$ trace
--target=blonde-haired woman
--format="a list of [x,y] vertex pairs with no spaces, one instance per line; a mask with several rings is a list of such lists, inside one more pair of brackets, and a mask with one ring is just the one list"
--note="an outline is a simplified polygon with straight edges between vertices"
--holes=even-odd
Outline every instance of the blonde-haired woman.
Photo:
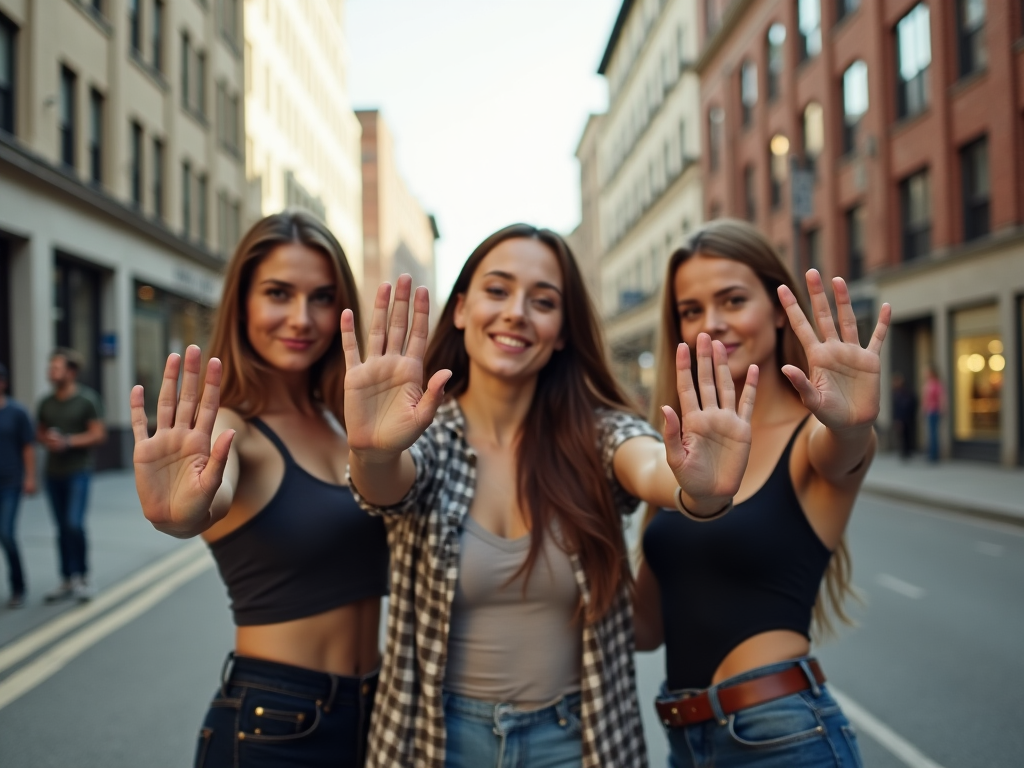
[[182,359],[169,356],[158,401],[156,433],[149,437],[141,385],[131,393],[135,474],[144,513],[158,530],[183,538],[201,534],[210,546],[230,595],[237,630],[235,651],[230,654],[199,738],[195,766],[362,766],[379,658],[380,597],[387,592],[388,552],[383,524],[359,510],[346,483],[348,445],[343,427],[345,366],[338,323],[343,309],[351,310],[358,328],[359,310],[355,282],[340,245],[324,224],[303,212],[283,212],[259,220],[242,239],[228,267],[200,403],[200,349],[186,350],[180,398],[175,390]]
[[669,735],[672,768],[703,765],[785,767],[859,765],[859,755],[853,731],[828,690],[819,664],[810,656],[812,616],[820,630],[830,630],[829,612],[845,620],[842,603],[850,588],[850,564],[843,537],[857,493],[875,451],[874,423],[880,403],[879,354],[891,313],[885,304],[866,350],[860,345],[849,293],[841,277],[832,281],[839,321],[837,332],[821,278],[815,269],[806,273],[812,313],[797,298],[794,281],[773,247],[757,230],[742,221],[718,220],[707,225],[671,257],[666,274],[655,403],[677,406],[673,358],[677,344],[706,333],[726,347],[731,376],[740,381],[751,363],[761,370],[753,416],[750,458],[730,514],[703,524],[664,510],[649,513],[643,539],[644,558],[638,578],[635,617],[638,649],[649,650],[666,643],[667,682],[656,706]]

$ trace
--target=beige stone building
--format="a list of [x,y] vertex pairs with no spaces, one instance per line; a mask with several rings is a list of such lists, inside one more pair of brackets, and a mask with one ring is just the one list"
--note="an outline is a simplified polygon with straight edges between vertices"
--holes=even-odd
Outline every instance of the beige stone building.
[[580,194],[581,214],[580,223],[566,238],[579,264],[592,299],[599,306],[601,293],[600,261],[601,257],[600,220],[600,190],[598,172],[598,142],[603,114],[590,114],[576,151],[580,169]]
[[88,361],[80,379],[100,392],[112,438],[100,453],[101,466],[125,465],[132,456],[128,396],[132,384],[144,383],[151,412],[166,354],[207,338],[209,322],[219,297],[221,269],[241,230],[244,188],[242,15],[238,2],[162,2],[158,0],[0,0],[0,359],[10,367],[13,396],[30,405],[47,391],[46,362],[55,344],[76,347]]
[[344,24],[344,0],[245,0],[246,172],[250,187],[249,207],[256,216],[299,205],[321,216],[341,242],[358,282],[362,283],[362,241],[360,127],[349,101],[347,83],[348,60]]
[[[702,221],[701,177],[697,159],[700,153],[699,82],[691,67],[697,51],[697,4],[691,0],[624,0],[599,69],[609,84],[609,109],[597,124],[589,122],[580,150],[595,141],[597,202],[584,203],[584,224],[596,207],[598,222],[593,225],[600,262],[599,301],[617,375],[645,406],[653,376],[653,357],[661,286],[668,257]],[[585,188],[583,197],[591,201],[595,192]]]
[[362,128],[362,167],[364,259],[364,301],[369,302],[377,285],[384,281],[393,281],[402,273],[411,273],[415,285],[425,285],[430,290],[435,320],[446,297],[435,297],[436,278],[434,244],[439,235],[434,217],[426,213],[408,189],[398,170],[392,134],[378,110],[361,110],[356,113]]

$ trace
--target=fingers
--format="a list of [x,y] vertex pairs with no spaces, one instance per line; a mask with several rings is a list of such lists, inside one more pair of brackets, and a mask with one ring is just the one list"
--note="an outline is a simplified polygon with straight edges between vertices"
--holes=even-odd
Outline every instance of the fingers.
[[718,397],[721,408],[735,411],[736,401],[735,385],[728,364],[728,354],[723,343],[717,340],[712,342],[712,354]]
[[790,324],[805,350],[820,342],[792,291],[786,285],[779,285],[777,292],[780,300],[789,320]]
[[757,365],[750,365],[748,370],[743,389],[740,398],[737,410],[738,416],[748,423],[750,423],[752,418],[756,396],[756,392],[759,375],[759,369]]
[[346,365],[346,370],[351,370],[360,365],[361,362],[358,345],[358,341],[355,331],[354,314],[351,309],[345,309],[342,313],[340,322],[342,346]]
[[387,338],[387,354],[401,354],[405,344],[409,321],[409,307],[412,288],[412,277],[406,273],[399,276],[395,290],[395,299],[391,314]]
[[182,384],[175,417],[175,425],[188,428],[192,426],[195,415],[198,398],[198,384],[201,367],[201,353],[199,347],[195,345],[189,345],[186,349],[184,359],[184,372],[182,378]]
[[791,365],[784,365],[782,369],[783,374],[787,377],[798,393],[803,403],[812,413],[816,411],[820,404],[821,395],[811,384],[802,370],[795,366]]
[[835,325],[831,310],[820,274],[816,269],[810,269],[806,275],[806,280],[812,309],[817,327],[822,337],[825,341],[839,338]]
[[204,492],[212,499],[221,485],[229,454],[231,444],[235,435],[235,430],[227,430],[217,437],[212,447],[210,457],[200,476],[199,482]]
[[840,336],[844,342],[860,345],[856,317],[852,306],[852,302],[847,285],[841,277],[834,277],[832,282],[840,328]]
[[701,333],[697,339],[697,377],[700,394],[701,407],[705,410],[718,407],[717,393],[715,384],[714,363],[712,356],[713,346],[709,334]]
[[437,410],[443,402],[444,396],[444,387],[453,375],[451,370],[443,369],[434,374],[427,383],[427,388],[416,407],[416,420],[418,425],[424,428],[431,423]]
[[378,288],[375,299],[367,343],[367,358],[383,355],[387,332],[388,310],[392,286],[388,283],[382,283]]
[[211,358],[208,364],[202,399],[195,422],[195,430],[208,435],[212,434],[219,406],[219,390],[222,377],[222,364],[218,358]]
[[420,286],[415,291],[413,303],[413,313],[412,326],[406,351],[406,355],[421,360],[425,354],[429,329],[429,294],[427,288]]
[[891,319],[891,307],[888,303],[884,303],[881,308],[878,322],[875,328],[867,349],[875,354],[880,354],[882,345],[886,336]]
[[677,383],[677,392],[680,401],[681,413],[683,415],[701,409],[694,385],[691,367],[689,348],[687,344],[683,343],[677,346],[676,359]]
[[130,395],[130,403],[131,421],[134,438],[137,444],[149,437],[148,430],[148,421],[144,407],[144,388],[140,385],[135,385],[132,389]]
[[177,381],[181,360],[180,355],[173,353],[168,356],[158,397],[157,412],[157,429],[164,429],[171,428],[174,423],[174,417],[177,401]]
[[679,417],[670,406],[662,406],[662,411],[665,421],[663,428],[663,435],[666,452],[666,457],[670,465],[674,467],[679,466],[685,458],[681,437],[681,425]]

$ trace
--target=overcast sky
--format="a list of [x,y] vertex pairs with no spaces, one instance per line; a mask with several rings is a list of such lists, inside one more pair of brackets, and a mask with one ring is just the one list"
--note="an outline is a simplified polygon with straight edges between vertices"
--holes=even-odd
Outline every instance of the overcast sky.
[[595,74],[622,0],[346,0],[346,34],[350,51],[349,87],[354,108],[379,108],[394,134],[400,172],[427,212],[435,214],[442,237],[437,245],[439,306],[443,303],[463,261],[485,236],[509,223],[523,221],[569,233],[579,221],[579,172],[574,152],[589,113],[604,111],[608,99],[603,77]]

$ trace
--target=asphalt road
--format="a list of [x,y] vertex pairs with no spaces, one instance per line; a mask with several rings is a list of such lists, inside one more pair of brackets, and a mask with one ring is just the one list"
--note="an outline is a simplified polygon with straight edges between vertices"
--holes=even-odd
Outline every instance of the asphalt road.
[[[859,626],[818,651],[832,684],[943,768],[1024,765],[1024,731],[1019,720],[1024,707],[1024,530],[920,511],[910,505],[862,497],[850,528],[856,583],[866,595],[867,607],[857,610]],[[74,766],[81,768],[176,768],[190,764],[198,728],[233,635],[224,590],[214,570],[208,568],[131,621],[72,658],[67,665],[0,710],[0,767],[15,768]],[[107,530],[105,546],[126,548],[106,570],[127,574],[180,544],[158,538],[126,519],[105,528],[97,513],[98,531]],[[639,656],[640,693],[646,715],[653,766],[665,766],[664,740],[649,704],[663,675],[660,653]],[[26,614],[0,613],[0,642],[11,643],[14,621],[21,630],[52,620],[53,610],[35,606]],[[889,768],[906,765],[862,729],[860,738],[866,766]],[[0,692],[18,671],[38,656],[0,672]]]

